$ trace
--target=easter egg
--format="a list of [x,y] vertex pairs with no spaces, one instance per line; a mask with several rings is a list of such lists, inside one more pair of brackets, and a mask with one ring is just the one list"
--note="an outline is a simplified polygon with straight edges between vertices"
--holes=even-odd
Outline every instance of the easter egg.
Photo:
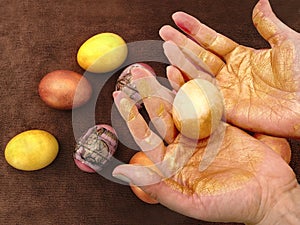
[[29,130],[21,133],[17,135],[10,140],[6,146],[5,151],[5,158],[8,164],[17,169],[27,171],[32,171],[41,169],[47,166],[53,162],[57,155],[59,150],[59,146],[57,141],[55,137],[47,131],[41,130]]
[[77,56],[77,61],[80,66],[84,69],[91,72],[96,73],[103,73],[112,71],[116,69],[121,66],[126,59],[128,53],[128,49],[126,43],[123,38],[116,34],[107,32],[105,33],[101,33],[91,37],[82,44],[78,51]]
[[[158,204],[159,202],[141,189],[140,187],[131,184],[130,187],[134,194],[141,200],[146,203],[151,204]],[[130,160],[129,164],[136,164],[146,166],[152,166],[153,164],[153,163],[147,156],[144,152],[136,152]]]
[[74,161],[76,166],[80,169],[85,172],[93,173],[96,172],[100,172],[107,164],[112,157],[116,150],[118,144],[118,140],[116,135],[116,131],[109,125],[105,124],[100,124],[94,126],[90,128],[78,139],[73,156]]
[[90,98],[92,94],[92,88],[88,80],[82,75],[72,71],[66,70],[55,70],[45,75],[40,82],[38,88],[39,94],[42,100],[49,106],[56,109],[64,110],[68,110],[76,108],[81,106],[87,102]]
[[174,123],[180,133],[189,138],[194,139],[202,139],[210,136],[213,131],[217,128],[220,123],[222,117],[223,111],[223,99],[221,94],[215,85],[208,81],[200,78],[196,78],[185,83],[179,90],[174,98],[172,112]]

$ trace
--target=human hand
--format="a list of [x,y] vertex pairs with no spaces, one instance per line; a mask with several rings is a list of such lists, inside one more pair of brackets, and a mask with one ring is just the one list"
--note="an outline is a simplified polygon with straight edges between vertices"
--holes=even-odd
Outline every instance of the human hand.
[[[173,19],[176,24],[186,35],[183,34],[170,26],[164,26],[160,31],[160,36],[167,42],[172,42],[181,49],[189,50],[189,53],[203,61],[208,67],[208,69],[215,78],[220,90],[224,97],[225,111],[226,121],[237,126],[251,131],[264,133],[276,136],[291,137],[300,137],[300,34],[291,29],[281,22],[274,14],[267,0],[260,0],[253,11],[253,22],[262,37],[269,42],[271,48],[257,50],[249,47],[243,46],[218,33],[201,23],[195,18],[183,12],[178,12],[173,15]],[[198,67],[189,62],[187,58],[182,58],[178,57],[175,60],[170,58],[171,63],[178,68],[184,73],[185,78],[190,79],[198,75],[197,71]],[[181,82],[182,78],[175,76],[171,82],[176,85]],[[173,56],[179,56],[175,52]],[[196,73],[190,73],[190,71],[196,71]]]
[[[284,160],[280,157],[289,158],[290,150],[285,139],[274,139],[270,142],[258,136],[261,141],[253,137],[239,129],[225,123],[221,123],[220,128],[213,133],[210,138],[194,141],[183,136],[176,131],[171,114],[172,101],[174,97],[173,93],[160,85],[151,73],[141,68],[134,68],[132,72],[135,85],[142,96],[147,111],[153,123],[161,137],[151,130],[131,99],[122,92],[115,92],[113,96],[117,108],[124,119],[134,139],[138,145],[154,163],[160,174],[156,173],[154,168],[134,165],[121,165],[114,169],[113,175],[122,180],[141,187],[144,191],[167,207],[177,212],[194,218],[208,221],[239,222],[250,224],[275,224],[269,219],[268,215],[277,220],[271,212],[276,204],[299,189],[298,183],[292,170]],[[220,146],[218,153],[214,160],[206,170],[200,171],[199,166],[209,145]],[[285,146],[277,150],[279,154],[271,149],[279,145]],[[211,139],[214,135],[223,139]],[[168,143],[166,147],[161,136]],[[173,77],[169,73],[168,77]],[[224,132],[223,136],[219,132]]]

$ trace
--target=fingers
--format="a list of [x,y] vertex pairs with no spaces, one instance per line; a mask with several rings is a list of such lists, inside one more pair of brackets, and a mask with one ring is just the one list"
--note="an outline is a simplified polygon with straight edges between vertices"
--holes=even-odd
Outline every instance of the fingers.
[[130,164],[122,164],[124,165],[117,166],[114,170],[112,174],[114,177],[119,179],[130,184],[136,185],[139,186],[144,186],[158,184],[162,180],[161,176],[157,173],[155,171],[154,165],[150,166],[146,166]]
[[258,31],[264,39],[268,41],[272,46],[275,45],[279,44],[287,34],[286,30],[291,30],[291,29],[279,20],[273,12],[269,2],[268,0],[260,0],[254,8],[252,17],[254,25],[255,25]]
[[175,96],[170,90],[161,85],[153,75],[148,71],[142,68],[134,68],[132,71],[133,76],[133,80],[139,92],[143,99],[143,102],[151,120],[154,126],[159,133],[167,143],[172,143],[177,135],[177,130],[174,125],[171,113],[173,100]]
[[235,49],[238,45],[237,43],[226,37],[218,33],[212,29],[201,23],[197,19],[186,13],[182,12],[175,12],[172,17],[176,25],[187,34],[190,36],[206,49],[218,55],[223,58],[229,53]]
[[208,69],[213,75],[217,75],[218,73],[225,64],[219,57],[209,51],[206,50],[194,41],[189,38],[180,32],[170,26],[166,25],[167,26],[163,26],[160,30],[159,33],[161,37],[164,41],[170,41],[174,43],[182,49],[187,49],[191,51],[194,55],[204,62]]
[[[154,171],[156,170],[150,167],[152,166],[148,166],[132,165],[125,164],[116,167],[112,173],[113,177],[114,177],[130,184],[138,186],[145,192],[153,199],[157,200],[159,203],[163,204],[168,207],[172,206],[177,208],[182,205],[182,203],[186,201],[185,197],[181,194],[172,188],[172,184],[169,183],[174,183],[173,186],[177,187],[179,186],[175,181],[167,180],[163,179],[159,174]],[[182,199],[177,199],[180,197]],[[177,203],[180,202],[180,204]]]
[[185,83],[184,78],[180,70],[178,69],[174,66],[168,66],[166,69],[166,73],[169,81],[173,89],[177,92],[184,83]]
[[161,162],[165,153],[165,147],[162,139],[150,129],[148,125],[142,116],[139,112],[136,106],[134,101],[129,98],[126,94],[120,91],[113,92],[114,101],[116,105],[118,110],[125,121],[134,139],[137,144],[147,155],[153,162]]
[[204,68],[204,64],[200,59],[193,55],[189,50],[185,49],[185,52],[181,49],[174,43],[170,41],[166,41],[163,45],[165,55],[166,55],[169,60],[171,64],[177,67],[190,79],[192,79],[200,77],[200,78],[205,79],[213,83],[213,79],[209,72]]
[[287,140],[284,138],[275,137],[267,135],[257,133],[253,135],[255,136],[254,137],[262,142],[268,146],[274,151],[280,155],[287,163],[289,163],[291,159],[291,151],[290,146]]

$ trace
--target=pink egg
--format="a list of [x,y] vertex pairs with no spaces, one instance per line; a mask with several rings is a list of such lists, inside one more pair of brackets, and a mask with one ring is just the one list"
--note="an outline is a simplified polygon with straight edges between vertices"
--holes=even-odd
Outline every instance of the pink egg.
[[115,152],[118,144],[118,142],[115,130],[111,126],[104,124],[100,124],[92,127],[88,129],[86,133],[78,139],[76,147],[73,155],[74,161],[77,167],[83,171],[91,173],[101,171],[111,158]]

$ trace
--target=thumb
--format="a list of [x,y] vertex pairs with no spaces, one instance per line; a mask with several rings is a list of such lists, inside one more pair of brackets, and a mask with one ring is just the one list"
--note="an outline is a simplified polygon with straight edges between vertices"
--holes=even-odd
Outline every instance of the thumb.
[[175,181],[168,179],[163,179],[159,174],[154,171],[148,166],[142,166],[131,164],[124,164],[115,168],[113,172],[113,176],[121,180],[140,187],[144,191],[161,204],[172,210],[187,216],[202,219],[208,216],[204,208],[199,208],[198,204],[201,203],[199,207],[205,207],[202,199],[196,195],[189,195],[191,194],[190,190],[186,189]]
[[259,0],[253,11],[252,19],[255,26],[263,38],[271,44],[271,46],[278,45],[286,36],[286,32],[291,30],[290,28],[277,18],[277,17],[272,10],[272,9],[268,0]]
[[160,183],[162,179],[162,177],[154,171],[154,165],[150,166],[139,165],[135,164],[122,164],[124,165],[117,166],[113,171],[112,175],[116,178],[133,185],[140,186],[144,189],[143,187],[150,186],[154,186]]

